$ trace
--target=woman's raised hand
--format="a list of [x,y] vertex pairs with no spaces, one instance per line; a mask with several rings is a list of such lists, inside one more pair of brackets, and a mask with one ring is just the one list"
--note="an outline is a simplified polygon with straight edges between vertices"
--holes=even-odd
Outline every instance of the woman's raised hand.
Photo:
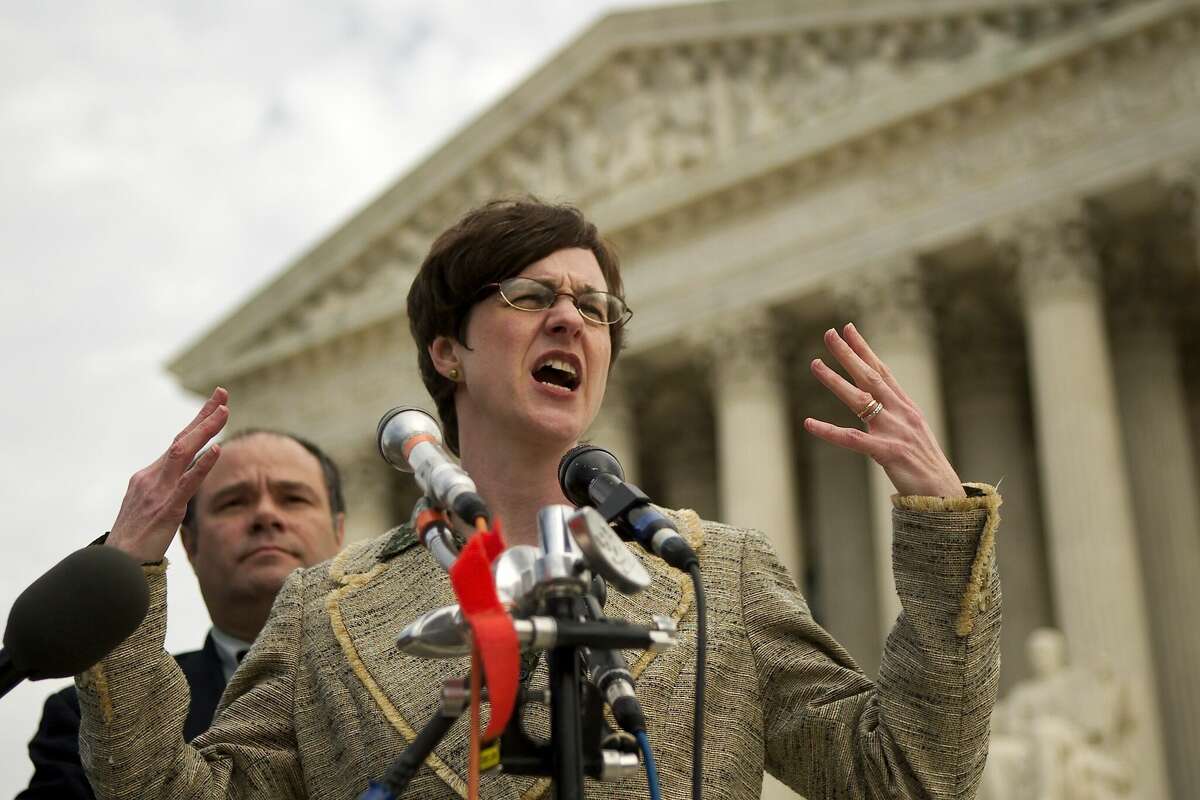
[[946,457],[918,407],[899,385],[887,367],[874,353],[852,323],[845,326],[842,335],[830,328],[824,335],[825,346],[851,378],[850,382],[818,358],[811,362],[811,371],[843,404],[864,421],[866,430],[840,427],[821,420],[806,418],[803,425],[808,432],[832,444],[870,456],[883,468],[900,495],[963,497],[965,493],[958,476]]
[[162,559],[184,516],[187,504],[217,460],[220,450],[215,444],[197,459],[196,455],[224,426],[228,419],[228,392],[218,386],[194,418],[175,438],[167,451],[151,464],[133,475],[106,543],[119,548],[145,563],[157,562]]

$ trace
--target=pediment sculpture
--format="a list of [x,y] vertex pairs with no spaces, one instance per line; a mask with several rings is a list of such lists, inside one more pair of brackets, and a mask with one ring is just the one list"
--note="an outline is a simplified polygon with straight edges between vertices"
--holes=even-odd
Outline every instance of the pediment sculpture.
[[[702,27],[690,38],[633,36],[602,25],[584,37],[604,41],[608,55],[570,86],[542,96],[518,129],[496,133],[494,142],[481,146],[469,165],[448,172],[420,190],[425,196],[415,212],[404,212],[337,271],[362,268],[362,280],[351,287],[335,273],[313,286],[287,313],[273,314],[265,326],[242,333],[228,351],[242,355],[337,327],[365,297],[376,297],[408,279],[435,234],[463,210],[497,195],[526,191],[587,206],[635,186],[664,185],[684,174],[720,166],[804,131],[826,128],[886,97],[960,73],[969,63],[1004,63],[1036,43],[1067,35],[1146,0],[1122,0],[1101,6],[1056,1],[1005,10],[967,9],[916,17],[899,14],[872,20],[849,19],[806,26],[789,17],[781,28],[731,35],[715,27],[708,35]],[[744,11],[747,24],[760,12]]]

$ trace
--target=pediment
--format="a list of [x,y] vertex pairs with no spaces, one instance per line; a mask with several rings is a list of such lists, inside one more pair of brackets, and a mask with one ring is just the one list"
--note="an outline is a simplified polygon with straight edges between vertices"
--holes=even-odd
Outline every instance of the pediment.
[[988,2],[981,0],[823,0],[788,3],[743,0],[620,12],[600,20],[516,88],[184,352],[169,368],[196,391],[379,321],[401,317],[408,283],[434,236],[464,210],[500,193],[526,192],[583,205],[610,235],[632,226],[658,209],[728,188],[796,158],[829,133],[881,125],[904,116],[909,105],[974,90],[992,75],[1009,75],[1024,69],[1032,53],[1051,53],[1058,41],[1088,47],[1089,37],[1120,18],[1193,5],[1167,0]]

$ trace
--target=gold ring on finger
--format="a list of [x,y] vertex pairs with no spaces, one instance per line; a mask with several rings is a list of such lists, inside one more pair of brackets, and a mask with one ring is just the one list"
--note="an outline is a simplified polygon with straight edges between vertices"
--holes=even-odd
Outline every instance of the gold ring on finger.
[[868,414],[872,413],[877,402],[872,396],[864,407],[860,411],[856,413],[856,416],[861,419],[866,419]]
[[864,422],[868,422],[884,410],[884,407],[882,403],[876,400],[870,409],[860,416],[860,419]]

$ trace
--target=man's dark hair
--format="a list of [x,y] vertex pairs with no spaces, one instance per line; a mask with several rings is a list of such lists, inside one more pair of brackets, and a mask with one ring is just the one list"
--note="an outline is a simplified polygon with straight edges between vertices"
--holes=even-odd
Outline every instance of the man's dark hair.
[[[314,456],[319,463],[327,492],[332,516],[335,521],[339,513],[344,513],[346,509],[339,468],[329,455],[314,443],[304,438],[288,432],[264,428],[248,428],[237,431],[221,440],[221,444],[224,445],[256,435],[276,436],[294,441]],[[195,494],[187,503],[185,514],[181,526],[191,531],[196,532],[196,511]]]
[[[407,307],[410,329],[417,346],[420,374],[441,418],[446,446],[459,455],[457,416],[454,401],[456,383],[437,373],[428,350],[438,336],[449,336],[464,344],[465,323],[484,286],[514,277],[531,264],[563,249],[576,248],[591,250],[597,261],[610,293],[622,296],[623,290],[617,254],[579,210],[572,205],[547,203],[531,196],[494,200],[469,212],[435,240],[408,292]],[[608,326],[612,344],[610,370],[623,344],[623,324]]]

